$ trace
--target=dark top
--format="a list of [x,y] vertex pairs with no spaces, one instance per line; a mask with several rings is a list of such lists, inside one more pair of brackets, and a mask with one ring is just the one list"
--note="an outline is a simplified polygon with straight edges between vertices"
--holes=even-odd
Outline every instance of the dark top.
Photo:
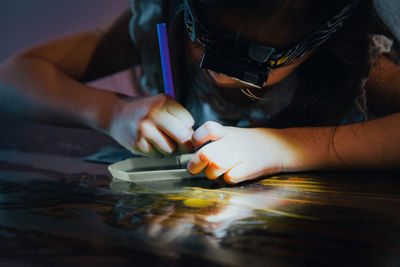
[[[228,125],[242,127],[250,127],[263,126],[267,120],[287,107],[290,103],[294,93],[299,83],[297,72],[295,71],[279,84],[270,87],[266,90],[262,101],[253,101],[252,105],[241,106],[217,95],[203,97],[200,101],[192,101],[196,103],[185,106],[193,116],[197,126],[209,120],[217,121],[224,125]],[[142,60],[142,74],[140,78],[140,83],[144,90],[152,94],[163,93],[163,81],[156,27],[157,23],[165,22],[166,18],[163,4],[163,0],[130,0],[133,15],[130,22],[130,32],[132,40],[140,51]],[[353,107],[342,122],[344,124],[364,121],[374,116],[368,112],[366,103],[365,88],[363,88]],[[392,48],[392,41],[384,36],[380,35],[375,35],[370,37],[370,61],[373,63],[381,54],[390,52]],[[190,89],[196,91],[196,87]],[[175,89],[180,88],[177,85]],[[248,97],[243,95],[244,98]]]

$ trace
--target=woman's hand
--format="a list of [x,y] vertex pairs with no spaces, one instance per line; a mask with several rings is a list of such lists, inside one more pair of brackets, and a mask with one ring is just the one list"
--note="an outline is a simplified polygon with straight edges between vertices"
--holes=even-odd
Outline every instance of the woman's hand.
[[119,105],[111,122],[108,133],[124,147],[134,153],[156,157],[171,154],[175,152],[180,153],[186,153],[192,150],[191,140],[193,132],[192,128],[194,121],[191,115],[185,108],[172,98],[163,94],[147,97],[137,98]]
[[292,161],[294,153],[291,147],[280,135],[280,130],[261,128],[247,128],[225,127],[213,121],[208,121],[196,130],[192,138],[192,142],[195,148],[203,146],[195,155],[188,164],[188,171],[195,175],[205,169],[205,174],[210,179],[215,179],[222,175],[225,181],[232,184],[251,179],[284,171],[286,167],[286,163]]

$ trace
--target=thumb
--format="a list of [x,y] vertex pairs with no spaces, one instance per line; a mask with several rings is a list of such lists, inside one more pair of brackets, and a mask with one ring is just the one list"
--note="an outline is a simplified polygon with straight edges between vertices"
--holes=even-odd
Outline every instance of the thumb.
[[192,136],[192,143],[195,149],[196,148],[200,147],[209,141],[215,141],[220,139],[224,137],[227,133],[227,131],[225,127],[218,123],[213,121],[207,121],[196,130]]

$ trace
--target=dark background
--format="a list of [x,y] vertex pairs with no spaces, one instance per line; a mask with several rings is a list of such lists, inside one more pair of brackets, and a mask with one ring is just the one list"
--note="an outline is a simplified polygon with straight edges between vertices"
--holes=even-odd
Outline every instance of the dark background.
[[[129,0],[0,0],[0,62],[20,50],[41,42],[55,38],[66,34],[96,27],[109,21],[124,9],[129,6]],[[397,25],[394,31],[400,38],[400,1],[396,0],[376,0],[380,11],[383,11],[384,17],[389,25]]]
[[[72,33],[94,28],[101,26],[109,22],[121,12],[125,9],[129,7],[129,0],[0,0],[0,63],[17,52],[43,42]],[[396,35],[400,38],[400,0],[376,0],[378,8],[385,20],[392,28]],[[132,94],[131,82],[129,74],[127,72],[117,74],[90,85],[130,95]]]
[[71,33],[93,28],[100,26],[109,21],[124,9],[129,7],[129,0],[0,0],[0,62],[16,52],[36,44],[62,36]]

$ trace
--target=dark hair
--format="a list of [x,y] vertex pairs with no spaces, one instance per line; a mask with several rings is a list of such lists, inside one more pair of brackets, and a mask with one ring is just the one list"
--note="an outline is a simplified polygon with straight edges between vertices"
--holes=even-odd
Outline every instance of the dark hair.
[[[368,59],[369,35],[380,33],[396,39],[381,21],[376,12],[373,0],[361,0],[352,15],[337,34],[314,52],[310,57],[298,67],[299,84],[293,96],[291,103],[283,110],[268,120],[264,126],[280,128],[299,126],[310,126],[333,125],[340,123],[353,105],[360,92],[363,79],[367,77],[370,67]],[[196,3],[213,12],[227,12],[233,14],[241,14],[241,19],[261,18],[267,20],[276,14],[280,14],[274,22],[281,22],[276,27],[285,28],[285,35],[292,42],[296,42],[317,28],[336,14],[347,4],[346,0],[332,0],[328,1],[312,0],[249,0],[245,1],[237,0],[197,0]],[[185,105],[195,109],[198,98],[206,100],[217,110],[223,112],[225,108],[221,103],[221,98],[216,87],[203,72],[186,56],[185,49],[185,31],[181,4],[180,0],[171,0],[171,17],[169,26],[171,41],[173,63],[175,71],[174,78],[177,83],[178,99]],[[203,11],[203,16],[207,16],[207,12]]]

